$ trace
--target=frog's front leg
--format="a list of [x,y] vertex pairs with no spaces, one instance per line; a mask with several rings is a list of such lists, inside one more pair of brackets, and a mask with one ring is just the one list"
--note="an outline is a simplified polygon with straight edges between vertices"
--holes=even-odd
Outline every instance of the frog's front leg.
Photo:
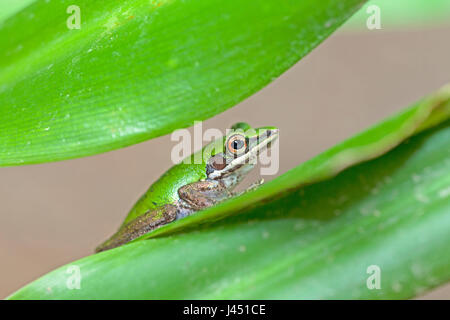
[[221,181],[209,180],[200,181],[188,184],[179,188],[178,193],[180,198],[187,206],[195,211],[201,210],[212,206],[219,202],[228,198],[232,196],[232,194],[225,186]]

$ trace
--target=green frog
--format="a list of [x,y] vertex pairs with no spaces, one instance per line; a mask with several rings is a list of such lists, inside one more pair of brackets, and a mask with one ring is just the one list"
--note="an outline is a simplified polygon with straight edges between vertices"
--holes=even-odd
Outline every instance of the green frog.
[[[159,227],[214,205],[238,194],[233,190],[254,167],[257,157],[262,150],[270,147],[272,142],[278,137],[279,131],[274,127],[264,127],[253,129],[247,123],[241,122],[232,126],[228,134],[212,142],[174,166],[164,173],[135,204],[119,229],[112,237],[96,248],[96,252],[107,250],[123,245]],[[260,182],[249,187],[246,191],[257,187]]]

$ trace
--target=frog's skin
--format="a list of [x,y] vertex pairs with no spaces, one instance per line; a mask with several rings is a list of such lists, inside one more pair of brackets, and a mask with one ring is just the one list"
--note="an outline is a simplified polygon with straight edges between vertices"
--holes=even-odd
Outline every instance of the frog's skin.
[[270,147],[270,143],[278,137],[278,129],[274,127],[265,127],[254,129],[245,123],[237,123],[231,129],[230,133],[210,143],[200,151],[192,155],[180,163],[174,166],[161,176],[136,203],[129,213],[119,230],[112,237],[97,248],[97,252],[111,249],[124,244],[148,232],[173,221],[214,205],[219,202],[234,196],[233,190],[255,165],[256,158],[260,151]]

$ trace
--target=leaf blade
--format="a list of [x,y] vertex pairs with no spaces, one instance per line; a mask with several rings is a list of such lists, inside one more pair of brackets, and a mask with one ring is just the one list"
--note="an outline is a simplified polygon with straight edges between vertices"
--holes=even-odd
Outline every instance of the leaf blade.
[[[61,267],[12,294],[9,299],[85,299],[89,298],[122,299],[244,298],[249,299],[275,298],[388,299],[409,298],[450,279],[450,255],[448,251],[450,219],[450,152],[448,145],[450,138],[450,121],[447,113],[442,113],[439,123],[433,118],[434,127],[427,125],[423,131],[420,122],[406,130],[415,136],[402,135],[402,143],[380,155],[375,147],[375,158],[352,166],[328,179],[291,189],[275,198],[238,210],[238,214],[200,225],[195,231],[186,229],[181,233],[140,241],[82,259],[70,265],[79,265],[82,275],[81,290],[67,290],[67,267]],[[380,290],[369,290],[366,283],[368,277],[367,268],[374,264],[381,268],[382,286]],[[435,109],[423,102],[401,114],[400,119],[415,109],[446,110],[450,101],[444,98],[445,104]],[[402,132],[404,122],[387,120]],[[364,144],[364,133],[355,137],[351,146],[360,138]],[[223,204],[230,210],[237,209],[228,202]],[[419,119],[426,124],[429,113]],[[383,123],[368,131],[387,127]],[[209,212],[212,216],[218,208],[212,208]],[[437,101],[431,97],[423,101]],[[445,90],[436,94],[440,98]]]
[[234,0],[188,1],[174,0],[156,1],[129,0],[118,3],[81,0],[77,3],[82,11],[82,30],[68,30],[66,25],[68,1],[36,2],[3,23],[0,29],[0,63],[0,158],[0,166],[40,163],[90,155],[116,149],[169,133],[177,128],[190,126],[194,120],[203,120],[223,111],[257,91],[292,65],[322,41],[355,11],[364,0],[288,1],[242,1]]

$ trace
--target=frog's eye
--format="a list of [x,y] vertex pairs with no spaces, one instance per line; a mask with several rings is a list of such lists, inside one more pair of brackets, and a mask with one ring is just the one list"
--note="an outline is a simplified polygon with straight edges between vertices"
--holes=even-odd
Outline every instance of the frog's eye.
[[227,150],[233,154],[239,154],[244,153],[247,147],[247,143],[246,140],[244,136],[239,134],[235,134],[228,139],[227,144]]
[[210,166],[215,170],[221,170],[225,168],[226,166],[226,159],[220,154],[216,154],[218,155],[213,156],[209,161]]

